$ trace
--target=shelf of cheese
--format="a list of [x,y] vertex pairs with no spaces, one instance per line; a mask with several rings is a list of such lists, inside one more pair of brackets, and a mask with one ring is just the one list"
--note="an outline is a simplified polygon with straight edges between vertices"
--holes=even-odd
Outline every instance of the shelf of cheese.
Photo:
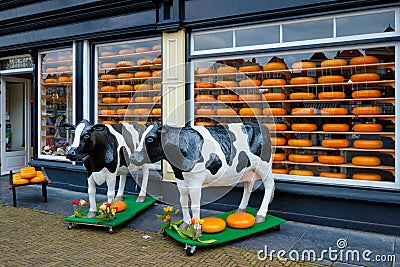
[[145,77],[141,78],[125,78],[117,79],[119,78],[111,79],[99,79],[98,81],[103,83],[116,82],[124,82],[129,81],[127,82],[142,81],[150,81],[161,80],[161,77]]
[[293,146],[289,146],[285,145],[287,146],[274,146],[275,148],[286,149],[306,150],[324,150],[337,151],[345,151],[364,152],[380,152],[394,155],[395,153],[395,149],[383,149],[385,148],[377,149],[363,149],[351,147],[341,148],[331,148],[319,146],[298,147]]
[[99,55],[98,59],[117,59],[131,57],[151,56],[161,55],[161,50],[150,50],[152,51],[142,52],[134,52],[130,53],[118,54],[103,56]]
[[[257,115],[257,118],[273,118],[271,117],[280,118],[306,118],[309,116],[321,118],[371,118],[371,115],[333,115],[335,114],[329,115],[310,114],[307,114],[303,115],[273,115],[269,116],[261,115]],[[196,115],[197,118],[206,117],[204,118],[211,117],[229,118],[242,117],[254,117],[254,115],[236,115],[232,116],[226,115],[215,115],[212,114],[208,115]],[[390,119],[395,118],[395,114],[384,115],[386,114],[381,114],[379,115],[373,115],[374,118],[386,119]]]
[[[251,104],[263,104],[267,102],[271,104],[276,103],[307,103],[328,102],[343,102],[364,101],[362,102],[369,101],[377,101],[383,103],[394,103],[395,98],[393,97],[384,97],[380,98],[354,98],[332,99],[324,99],[302,100],[292,100],[288,99],[280,100],[271,100],[249,101],[239,101],[241,100],[233,101],[200,101],[196,100],[194,104],[242,104],[246,103]],[[262,97],[260,94],[260,98]]]
[[116,67],[105,68],[101,68],[97,69],[101,72],[118,71],[126,71],[145,70],[157,70],[161,69],[162,65],[160,64],[147,64],[149,65],[132,66],[120,67],[116,66]]
[[317,161],[307,163],[305,162],[300,163],[298,162],[284,161],[280,161],[276,163],[291,165],[299,165],[318,166],[336,167],[351,168],[370,169],[376,169],[388,171],[394,171],[396,167],[392,166],[387,166],[383,165],[375,166],[367,166],[355,165],[350,163],[336,164],[332,164],[320,163]]

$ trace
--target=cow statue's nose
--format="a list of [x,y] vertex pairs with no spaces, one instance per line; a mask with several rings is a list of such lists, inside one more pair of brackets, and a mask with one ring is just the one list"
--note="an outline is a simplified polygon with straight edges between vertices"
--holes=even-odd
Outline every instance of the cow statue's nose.
[[130,162],[135,165],[138,166],[140,166],[144,164],[144,158],[142,154],[137,152],[134,152],[130,157]]
[[71,148],[67,151],[66,156],[66,158],[72,161],[75,161],[79,159],[79,153],[75,150],[77,149]]

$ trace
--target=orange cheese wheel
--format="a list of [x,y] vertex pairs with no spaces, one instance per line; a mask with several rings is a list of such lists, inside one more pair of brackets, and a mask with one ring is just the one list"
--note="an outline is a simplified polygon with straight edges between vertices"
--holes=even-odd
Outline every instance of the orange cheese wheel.
[[161,64],[162,62],[162,58],[160,57],[158,57],[154,59],[153,62],[155,64]]
[[346,132],[350,130],[350,126],[347,124],[324,124],[323,127],[323,131],[330,132]]
[[275,153],[272,155],[272,159],[274,162],[278,161],[282,161],[286,159],[286,155],[283,153]]
[[281,108],[264,108],[263,111],[263,115],[269,116],[274,115],[274,116],[285,115],[287,111],[285,110],[287,109]]
[[289,161],[299,163],[309,163],[314,162],[314,157],[313,155],[299,154],[289,154],[288,159]]
[[197,95],[196,98],[197,101],[213,101],[215,100],[215,96],[211,95]]
[[315,79],[312,77],[295,77],[290,80],[290,84],[293,85],[312,84],[315,83]]
[[341,66],[345,66],[347,65],[347,61],[343,59],[330,59],[326,60],[323,60],[321,63],[321,67],[332,67]]
[[264,99],[268,101],[280,100],[284,100],[286,97],[287,96],[283,93],[264,93],[263,96]]
[[345,162],[345,158],[344,156],[340,156],[324,155],[319,155],[318,158],[318,162],[325,164],[343,164]]
[[293,116],[294,115],[314,115],[315,113],[315,109],[313,108],[293,108],[291,112]]
[[70,82],[71,81],[71,77],[65,76],[58,78],[58,82]]
[[69,66],[58,66],[57,69],[58,72],[62,72],[69,71]]
[[215,87],[220,88],[221,88],[238,87],[238,83],[235,81],[218,81],[215,83]]
[[321,110],[321,114],[324,115],[344,115],[348,114],[348,110],[345,108],[322,108]]
[[355,74],[351,76],[351,81],[354,82],[361,82],[372,81],[376,81],[380,80],[380,78],[379,74],[375,73],[365,73],[361,74]]
[[56,79],[52,78],[48,78],[46,79],[45,79],[44,83],[56,83],[59,81]]
[[141,59],[137,60],[137,65],[142,66],[147,65],[151,65],[154,63],[149,59]]
[[137,108],[139,109],[134,109],[134,115],[149,115],[151,111],[149,110],[151,109],[141,108]]
[[239,114],[243,116],[257,116],[262,114],[262,110],[259,108],[242,108],[239,110]]
[[292,130],[295,131],[302,131],[311,132],[316,130],[317,129],[317,125],[316,124],[302,123],[295,123],[291,125]]
[[160,103],[162,98],[161,96],[157,95],[158,96],[153,96],[152,101],[155,103]]
[[235,67],[227,66],[222,66],[217,69],[217,73],[237,73],[238,71]]
[[134,86],[134,90],[137,91],[139,90],[144,91],[152,90],[152,88],[153,88],[151,84],[135,84]]
[[134,86],[130,85],[118,85],[117,88],[118,91],[132,91],[134,90]]
[[104,74],[100,76],[100,79],[103,80],[116,79],[117,77],[116,75],[110,74]]
[[57,68],[46,68],[46,72],[48,73],[52,73],[57,72]]
[[104,124],[117,124],[117,122],[112,120],[105,120],[101,122]]
[[226,95],[218,95],[217,98],[218,101],[225,102],[238,101],[239,97],[236,95],[232,95],[228,94]]
[[292,170],[288,173],[291,175],[306,176],[314,176],[314,173],[312,171],[308,170]]
[[215,86],[216,85],[212,82],[195,82],[195,88],[214,88]]
[[319,84],[334,83],[343,83],[344,81],[344,77],[339,75],[330,75],[326,76],[321,76],[318,78],[318,82]]
[[148,47],[139,47],[135,49],[136,53],[149,52],[150,50],[150,48]]
[[156,83],[155,85],[154,83],[152,89],[155,90],[161,90],[162,86],[160,83]]
[[117,98],[113,97],[103,97],[102,100],[103,103],[108,104],[115,103],[117,102]]
[[13,179],[12,183],[15,185],[20,185],[27,184],[31,181],[28,179],[24,179],[20,178],[22,179]]
[[238,113],[237,109],[227,108],[219,108],[218,110],[217,108],[216,114],[220,116],[234,116],[238,114]]
[[29,167],[24,167],[20,169],[20,175],[22,179],[28,179],[32,178],[36,176],[36,169],[33,167],[27,166]]
[[214,115],[215,113],[214,109],[210,108],[200,108],[196,109],[196,114],[199,115]]
[[152,73],[148,71],[139,71],[135,73],[135,78],[142,78],[151,77],[152,75]]
[[380,164],[380,160],[378,157],[374,156],[356,156],[352,158],[352,164],[358,166],[379,166]]
[[270,63],[266,63],[263,67],[263,70],[268,71],[282,70],[286,70],[287,68],[285,64],[281,62],[268,62]]
[[347,139],[326,139],[322,140],[322,146],[328,148],[345,148],[349,146],[349,143]]
[[47,62],[52,62],[56,61],[56,58],[51,57],[47,57],[46,55],[45,60]]
[[134,115],[134,110],[130,109],[118,109],[117,112],[118,115]]
[[262,70],[260,69],[262,68],[258,65],[252,65],[248,66],[245,66],[239,67],[239,71],[242,72],[254,72]]
[[117,91],[117,87],[115,86],[104,86],[100,88],[100,91],[103,92],[112,92]]
[[270,140],[271,140],[271,144],[274,146],[282,146],[286,144],[286,142],[287,142],[285,138],[281,137],[271,137]]
[[133,49],[121,49],[119,52],[120,55],[129,54],[133,53]]
[[318,94],[318,98],[321,99],[342,99],[346,97],[344,96],[346,96],[344,92],[322,92]]
[[211,68],[199,68],[201,67],[197,68],[195,71],[195,74],[211,74],[215,73],[215,69]]
[[296,62],[292,64],[292,69],[305,69],[314,68],[316,67],[316,63],[315,62],[303,61],[301,62]]
[[159,115],[157,116],[161,115],[161,108],[153,108],[151,112],[152,115]]
[[282,79],[265,79],[264,81],[263,79],[262,85],[265,86],[279,86],[286,85],[286,80]]
[[118,103],[127,103],[134,102],[134,99],[130,97],[119,97],[117,100]]
[[347,175],[343,173],[327,172],[320,172],[319,176],[322,177],[329,178],[346,179],[347,177]]
[[353,126],[353,130],[357,132],[378,132],[382,131],[382,125],[380,124],[356,124]]
[[226,227],[226,223],[223,219],[215,217],[206,217],[208,218],[203,218],[203,223],[201,227],[203,233],[217,233],[223,231]]
[[132,78],[136,77],[135,76],[135,75],[131,73],[121,73],[117,75],[118,80],[119,79]]
[[157,51],[161,50],[161,44],[156,44],[158,45],[153,45],[152,47],[152,51]]
[[378,90],[358,90],[353,92],[352,95],[353,98],[377,98],[381,97],[382,93]]
[[350,64],[353,65],[370,64],[374,64],[379,62],[379,59],[377,57],[373,56],[357,56],[359,57],[354,57],[351,59],[350,60]]
[[315,95],[313,93],[303,92],[294,92],[296,93],[291,93],[290,95],[290,99],[293,100],[310,100],[315,99]]
[[199,121],[195,122],[195,125],[198,126],[213,126],[214,124],[213,122],[203,121]]
[[107,51],[103,52],[99,55],[103,57],[109,56],[111,56],[115,55],[115,52],[110,51]]
[[313,144],[312,140],[306,139],[290,139],[288,140],[288,144],[289,146],[298,147],[309,147],[313,145]]
[[262,84],[260,80],[256,80],[246,79],[245,80],[241,80],[239,83],[239,86],[242,87],[248,87],[261,86],[261,84]]
[[377,174],[367,173],[357,173],[352,175],[352,179],[356,180],[360,180],[377,181],[381,181],[382,179],[382,177],[381,176]]
[[161,77],[162,72],[160,71],[162,70],[154,70],[152,73],[152,77]]
[[46,179],[44,175],[42,174],[43,175],[38,175],[35,177],[30,179],[30,183],[40,183],[44,181],[46,180],[44,179]]
[[270,123],[266,123],[268,124],[264,124],[269,130],[270,131],[285,131],[287,129],[287,125],[282,123],[276,123],[278,124]]
[[356,115],[376,115],[381,114],[381,109],[379,107],[373,106],[375,107],[359,107],[353,108],[352,113]]
[[243,95],[239,95],[239,100],[242,101],[257,101],[261,100],[261,95],[255,94],[241,94]]
[[136,62],[126,60],[122,60],[124,61],[119,61],[117,64],[118,67],[128,67],[137,65],[134,63]]
[[138,103],[151,103],[152,101],[152,97],[143,96],[139,96],[135,98],[135,102]]
[[226,222],[229,227],[234,228],[240,229],[244,229],[252,227],[255,223],[255,218],[252,214],[243,212],[238,212],[230,214],[226,219]]
[[126,208],[126,203],[123,201],[118,200],[114,200],[114,208],[115,208],[117,212],[121,212],[125,210]]
[[279,168],[272,168],[272,173],[277,174],[288,174],[289,171],[287,169]]
[[353,144],[353,145],[355,148],[364,149],[379,149],[383,147],[383,142],[379,140],[355,140]]
[[100,110],[100,114],[103,115],[117,115],[117,111],[116,110],[112,110],[107,109],[103,110]]

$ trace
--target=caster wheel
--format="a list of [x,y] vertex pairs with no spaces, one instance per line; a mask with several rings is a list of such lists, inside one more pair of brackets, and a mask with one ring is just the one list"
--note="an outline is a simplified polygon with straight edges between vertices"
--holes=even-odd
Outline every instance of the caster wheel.
[[276,225],[278,226],[273,227],[273,230],[276,231],[280,231],[280,225]]
[[168,234],[167,233],[165,230],[162,230],[161,233],[163,236],[163,237],[167,237]]
[[69,230],[73,229],[73,224],[72,223],[68,223],[68,228]]
[[196,246],[192,246],[187,244],[185,245],[185,249],[187,256],[193,256],[195,252],[196,248]]
[[113,228],[111,226],[108,230],[109,235],[110,234],[113,234]]

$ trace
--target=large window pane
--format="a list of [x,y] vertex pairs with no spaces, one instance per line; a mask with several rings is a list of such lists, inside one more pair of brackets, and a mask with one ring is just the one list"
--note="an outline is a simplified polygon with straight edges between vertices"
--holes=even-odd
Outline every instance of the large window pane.
[[390,31],[394,31],[395,25],[395,16],[394,12],[384,12],[386,13],[369,14],[365,15],[361,15],[339,18],[336,19],[337,31],[336,35],[339,37],[342,36],[346,36],[363,34],[380,33]]
[[236,32],[236,46],[243,46],[258,45],[275,43],[279,43],[279,26],[272,26],[270,27],[264,27],[248,29],[238,30]]
[[231,31],[229,32],[220,32],[216,33],[204,34],[194,35],[194,49],[195,51],[212,49],[229,48],[233,46],[233,32]]
[[283,25],[283,42],[300,41],[305,40],[327,38],[333,38],[333,20],[331,19],[326,20],[322,20],[306,22],[296,23]]

